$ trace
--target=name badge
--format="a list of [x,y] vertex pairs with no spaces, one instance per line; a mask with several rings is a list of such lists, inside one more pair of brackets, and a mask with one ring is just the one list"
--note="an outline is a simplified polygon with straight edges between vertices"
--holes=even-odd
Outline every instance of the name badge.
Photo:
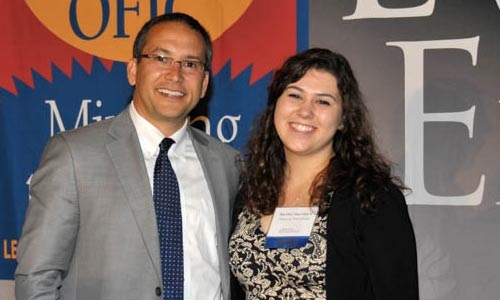
[[266,238],[265,247],[270,248],[299,248],[305,246],[309,239],[316,217],[318,211],[318,207],[276,207]]

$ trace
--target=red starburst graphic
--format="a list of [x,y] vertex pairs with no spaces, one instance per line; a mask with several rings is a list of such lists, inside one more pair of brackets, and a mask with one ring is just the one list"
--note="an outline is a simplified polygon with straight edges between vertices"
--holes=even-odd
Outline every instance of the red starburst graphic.
[[221,37],[214,41],[214,52],[213,73],[215,74],[231,59],[231,77],[235,77],[250,65],[252,65],[251,84],[258,80],[264,75],[281,65],[285,58],[295,53],[297,48],[297,10],[295,1],[285,0],[255,0],[240,19],[224,33]]
[[[0,77],[0,87],[14,94],[17,94],[14,78],[17,78],[29,86],[33,87],[33,79],[32,72],[37,72],[46,79],[52,81],[52,65],[56,66],[69,77],[71,77],[73,59],[75,59],[86,71],[90,73],[93,56],[82,51],[66,43],[53,34],[43,26],[30,10],[24,1],[9,1],[9,3],[4,5],[0,11],[1,44],[0,53],[0,64],[1,68]],[[102,62],[107,69],[111,68],[113,62],[108,60],[102,60]]]
[[[284,58],[296,52],[297,42],[296,32],[297,22],[296,1],[284,0],[255,0],[240,19],[224,33],[221,37],[214,41],[214,52],[213,73],[216,74],[230,59],[232,79],[252,64],[251,84],[281,64]],[[1,45],[0,52],[0,87],[12,93],[17,94],[14,78],[18,79],[33,88],[33,76],[32,72],[36,72],[49,81],[52,81],[52,67],[55,66],[71,78],[73,60],[76,60],[89,74],[94,56],[84,52],[68,44],[49,31],[34,15],[23,1],[11,1],[0,10]],[[113,61],[101,59],[102,63],[107,69],[111,68]]]

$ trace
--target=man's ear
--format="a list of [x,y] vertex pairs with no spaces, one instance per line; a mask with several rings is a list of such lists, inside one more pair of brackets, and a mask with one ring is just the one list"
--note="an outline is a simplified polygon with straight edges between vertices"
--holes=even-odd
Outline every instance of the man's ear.
[[204,76],[202,85],[202,89],[201,96],[200,98],[204,98],[206,94],[208,86],[209,80],[210,75],[208,71],[204,71]]
[[130,85],[133,86],[136,84],[137,63],[137,58],[133,58],[128,62],[127,67],[127,78]]

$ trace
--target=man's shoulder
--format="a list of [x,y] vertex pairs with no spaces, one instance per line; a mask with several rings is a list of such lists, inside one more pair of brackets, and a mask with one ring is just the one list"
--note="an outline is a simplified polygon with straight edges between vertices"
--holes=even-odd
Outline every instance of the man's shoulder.
[[67,138],[80,138],[89,137],[91,138],[106,135],[110,129],[110,128],[114,123],[118,124],[114,126],[124,126],[121,124],[127,116],[122,112],[114,117],[100,121],[95,122],[81,127],[59,133],[61,135]]
[[87,148],[105,144],[107,140],[109,140],[110,136],[117,132],[124,131],[126,127],[124,120],[127,117],[122,113],[121,113],[115,117],[89,124],[85,126],[70,130],[58,133],[50,139],[64,140],[69,145],[74,145],[83,148]]
[[208,147],[217,151],[221,151],[235,155],[239,153],[238,151],[228,144],[224,143],[218,139],[214,137],[213,137],[201,130],[197,128],[190,126],[189,125],[188,130],[191,135],[193,139],[193,141],[200,142]]
[[111,119],[101,121],[94,123],[81,127],[74,129],[58,133],[57,135],[68,141],[79,142],[77,141],[83,142],[95,140],[105,136],[108,130],[111,123]]

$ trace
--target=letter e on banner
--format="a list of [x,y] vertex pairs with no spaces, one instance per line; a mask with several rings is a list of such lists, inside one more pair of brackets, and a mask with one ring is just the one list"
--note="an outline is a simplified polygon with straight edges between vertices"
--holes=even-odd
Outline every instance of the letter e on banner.
[[431,194],[427,191],[424,182],[424,122],[458,122],[466,125],[469,133],[469,138],[473,138],[473,124],[475,105],[466,111],[449,113],[424,113],[424,50],[433,49],[463,49],[470,53],[472,58],[472,64],[476,65],[479,37],[451,40],[419,41],[404,42],[406,41],[388,42],[387,45],[399,47],[404,52],[405,79],[405,182],[414,191],[406,197],[408,204],[467,206],[478,206],[482,201],[485,179],[485,174],[481,175],[479,184],[475,191],[469,194],[458,196],[439,196]]

